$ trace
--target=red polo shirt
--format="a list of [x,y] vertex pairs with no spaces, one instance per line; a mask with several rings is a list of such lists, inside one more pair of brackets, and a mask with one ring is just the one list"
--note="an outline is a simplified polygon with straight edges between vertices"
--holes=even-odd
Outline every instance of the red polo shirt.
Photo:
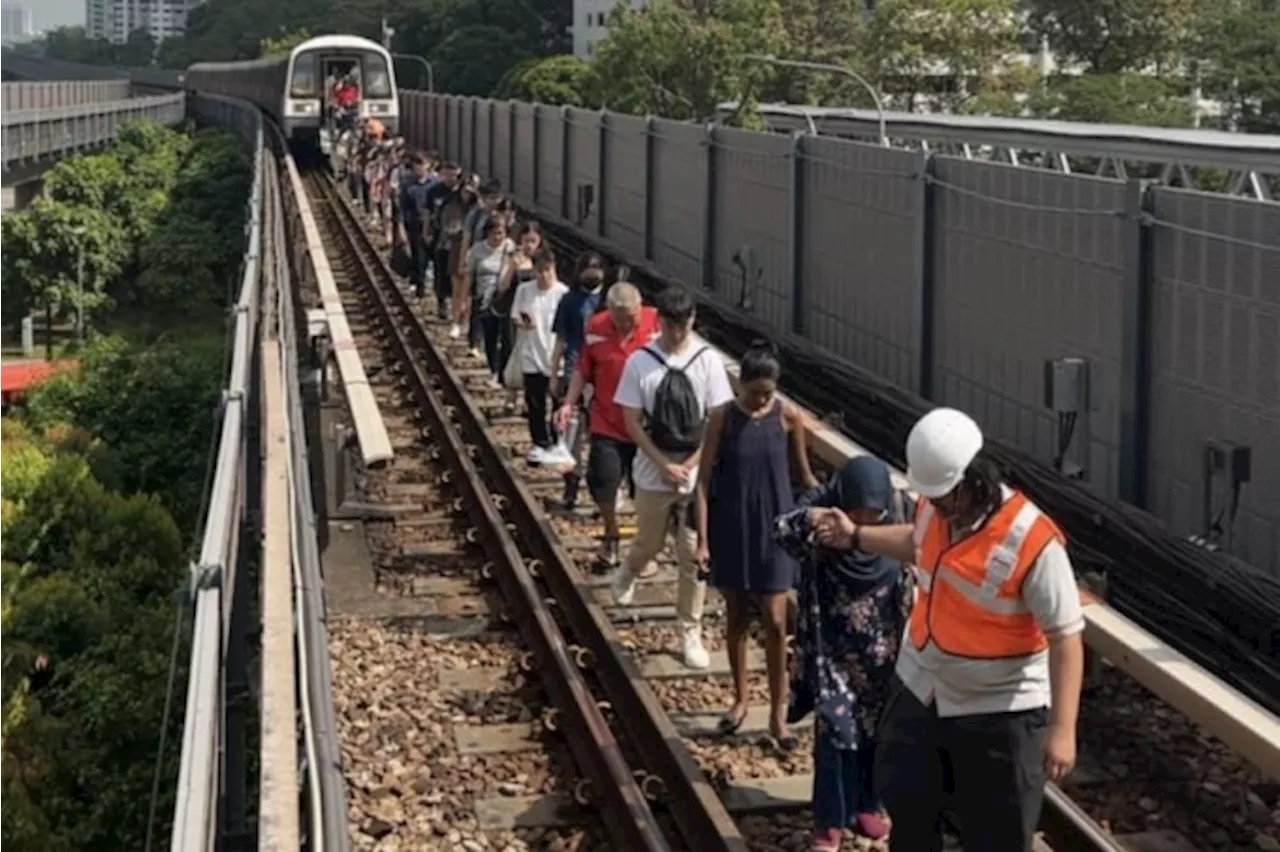
[[590,426],[592,434],[630,443],[621,407],[613,401],[629,356],[655,339],[660,332],[656,309],[643,306],[635,327],[626,338],[620,336],[607,309],[588,319],[585,331],[585,343],[578,367],[585,380],[595,387],[590,412]]

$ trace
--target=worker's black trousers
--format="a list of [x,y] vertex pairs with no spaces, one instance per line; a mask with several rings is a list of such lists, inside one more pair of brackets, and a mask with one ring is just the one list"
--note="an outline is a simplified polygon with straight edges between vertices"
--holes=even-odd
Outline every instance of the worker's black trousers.
[[1042,805],[1045,779],[1043,750],[1048,721],[1047,709],[939,718],[935,706],[925,706],[900,681],[878,729],[874,785],[892,820],[891,852],[938,852],[942,851],[941,813],[945,808],[959,826],[964,852],[1030,852]]

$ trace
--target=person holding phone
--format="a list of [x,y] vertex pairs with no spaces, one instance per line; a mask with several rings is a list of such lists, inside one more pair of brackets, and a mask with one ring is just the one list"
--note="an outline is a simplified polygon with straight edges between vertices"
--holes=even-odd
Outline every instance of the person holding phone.
[[548,398],[550,389],[552,368],[551,360],[554,344],[553,322],[560,302],[568,291],[568,287],[558,279],[555,256],[550,248],[544,247],[534,253],[532,261],[535,279],[521,284],[516,291],[512,310],[518,332],[523,338],[515,354],[521,359],[526,410],[533,447],[528,457],[529,464],[541,464],[546,459],[555,439],[549,416]]

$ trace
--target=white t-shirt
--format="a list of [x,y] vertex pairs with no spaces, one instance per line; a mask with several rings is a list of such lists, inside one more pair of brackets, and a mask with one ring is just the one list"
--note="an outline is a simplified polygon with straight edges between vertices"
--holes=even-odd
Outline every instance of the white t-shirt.
[[[731,402],[734,396],[722,358],[699,337],[692,335],[681,352],[675,354],[665,353],[657,341],[649,345],[662,353],[668,365],[684,370],[701,403],[703,414]],[[615,403],[625,408],[651,411],[654,405],[657,390],[668,368],[642,349],[629,355],[614,399]],[[670,491],[675,490],[654,461],[642,451],[636,453],[632,473],[636,488],[651,491]],[[682,493],[691,493],[697,480],[697,470],[695,466],[684,486],[679,489]]]
[[550,362],[554,345],[553,322],[559,303],[569,288],[563,283],[557,280],[544,292],[535,278],[519,285],[514,296],[511,317],[518,321],[523,313],[528,313],[533,323],[532,331],[518,328],[518,334],[524,339],[521,356],[521,371],[526,374],[550,375]]

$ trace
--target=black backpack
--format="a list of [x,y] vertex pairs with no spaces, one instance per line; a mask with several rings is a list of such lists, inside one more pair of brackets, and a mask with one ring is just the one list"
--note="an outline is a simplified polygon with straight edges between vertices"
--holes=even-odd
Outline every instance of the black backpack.
[[697,393],[685,371],[709,350],[704,346],[695,353],[682,368],[672,367],[664,357],[651,346],[643,350],[667,369],[656,390],[652,411],[646,413],[646,429],[657,448],[676,457],[676,461],[682,461],[694,453],[701,444],[705,428],[705,415]]

